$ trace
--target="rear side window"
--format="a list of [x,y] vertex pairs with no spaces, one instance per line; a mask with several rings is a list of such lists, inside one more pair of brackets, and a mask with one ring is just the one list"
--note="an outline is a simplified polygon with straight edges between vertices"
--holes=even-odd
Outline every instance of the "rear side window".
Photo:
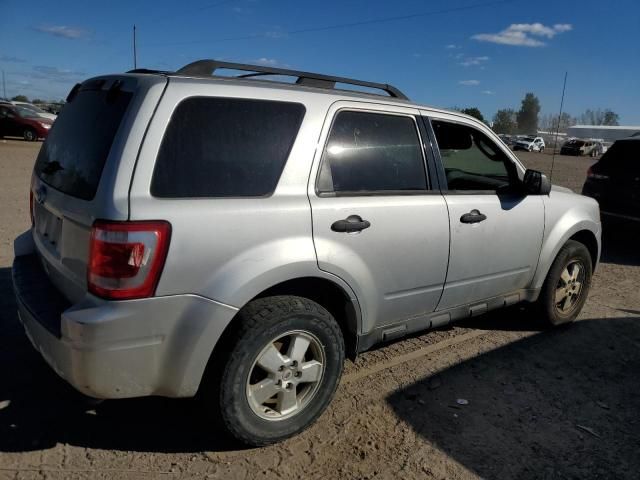
[[90,201],[95,195],[103,169],[115,136],[132,97],[131,93],[118,90],[110,92],[106,90],[80,90],[73,100],[66,104],[58,116],[36,160],[35,172],[44,182],[66,194]]
[[240,99],[194,97],[185,100],[179,104],[172,116],[161,145],[152,180],[151,195],[164,198],[214,197],[247,197],[264,196],[273,193],[298,132],[304,113],[304,107],[300,104],[283,102]]
[[409,117],[365,112],[341,111],[336,117],[331,130],[323,156],[322,165],[318,181],[318,189],[319,193],[340,192],[374,192],[421,191],[427,189],[427,182],[421,146],[414,119]]

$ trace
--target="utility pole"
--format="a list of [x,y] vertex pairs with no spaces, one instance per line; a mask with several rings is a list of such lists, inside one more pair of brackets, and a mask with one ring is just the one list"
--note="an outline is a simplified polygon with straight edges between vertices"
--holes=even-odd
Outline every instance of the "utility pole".
[[6,95],[6,87],[5,76],[5,72],[6,71],[2,70],[3,89],[3,97],[5,100],[9,100],[8,99]]
[[134,23],[133,28],[133,53],[134,69],[137,69],[137,56],[136,37],[136,27]]

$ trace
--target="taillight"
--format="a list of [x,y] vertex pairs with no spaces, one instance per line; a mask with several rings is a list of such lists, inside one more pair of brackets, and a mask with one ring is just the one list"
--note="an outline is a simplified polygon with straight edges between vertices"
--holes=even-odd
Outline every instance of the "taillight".
[[30,216],[31,224],[33,227],[35,223],[34,218],[34,196],[33,191],[31,188],[30,191],[29,206],[30,212]]
[[610,179],[608,175],[607,175],[596,173],[593,172],[593,167],[589,167],[588,171],[587,172],[587,177],[591,179],[602,180]]
[[95,221],[91,234],[89,259],[87,269],[88,290],[95,295],[107,299],[115,299],[120,300],[153,296],[165,262],[171,234],[171,225],[164,221],[143,221],[121,222]]

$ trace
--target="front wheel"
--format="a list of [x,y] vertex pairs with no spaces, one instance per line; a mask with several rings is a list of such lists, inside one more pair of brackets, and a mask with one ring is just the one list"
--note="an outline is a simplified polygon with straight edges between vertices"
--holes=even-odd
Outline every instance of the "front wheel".
[[592,275],[592,260],[588,249],[581,243],[570,240],[560,250],[549,271],[538,300],[539,309],[545,321],[554,326],[572,322],[579,314],[586,300],[590,288]]
[[274,296],[255,300],[242,309],[235,320],[234,331],[228,340],[229,350],[220,364],[210,366],[218,373],[210,376],[203,395],[206,407],[219,412],[219,420],[225,430],[242,443],[253,446],[263,446],[289,438],[310,426],[322,413],[331,401],[341,376],[344,359],[344,341],[339,325],[327,310],[309,299],[292,296]]

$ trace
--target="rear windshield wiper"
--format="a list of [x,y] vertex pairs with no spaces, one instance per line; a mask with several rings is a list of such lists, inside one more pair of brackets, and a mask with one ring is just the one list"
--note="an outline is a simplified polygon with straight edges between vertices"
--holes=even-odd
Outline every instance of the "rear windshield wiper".
[[56,173],[57,171],[64,170],[64,167],[57,161],[47,161],[44,166],[41,170],[42,173],[49,175]]

